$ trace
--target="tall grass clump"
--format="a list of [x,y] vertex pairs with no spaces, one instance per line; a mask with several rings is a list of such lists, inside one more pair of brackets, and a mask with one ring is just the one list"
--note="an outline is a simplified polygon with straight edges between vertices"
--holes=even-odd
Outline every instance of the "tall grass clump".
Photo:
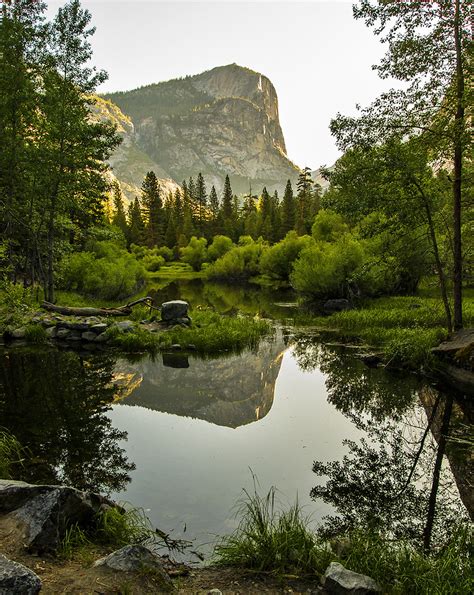
[[261,572],[270,572],[279,576],[316,574],[319,569],[327,566],[331,559],[330,553],[317,543],[315,535],[308,528],[309,519],[303,515],[300,505],[296,503],[285,511],[279,511],[276,507],[276,490],[272,487],[266,495],[262,497],[255,490],[253,494],[244,490],[244,497],[238,505],[237,513],[240,518],[239,526],[234,533],[223,538],[215,547],[214,560],[216,564],[239,567]]
[[13,465],[21,462],[22,458],[22,446],[16,438],[6,430],[0,428],[0,478],[5,479],[11,479],[11,470]]

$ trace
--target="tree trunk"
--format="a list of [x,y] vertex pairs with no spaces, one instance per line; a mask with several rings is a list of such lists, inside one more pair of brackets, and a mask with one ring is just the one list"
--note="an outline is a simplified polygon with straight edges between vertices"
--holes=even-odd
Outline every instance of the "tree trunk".
[[453,234],[454,268],[453,272],[454,326],[456,330],[462,328],[463,324],[462,315],[462,272],[463,268],[462,257],[461,213],[462,207],[462,174],[463,152],[464,110],[464,77],[461,48],[460,13],[460,0],[456,0],[455,6],[454,31],[456,54],[456,111],[454,125],[454,170],[453,193],[453,221],[454,227]]

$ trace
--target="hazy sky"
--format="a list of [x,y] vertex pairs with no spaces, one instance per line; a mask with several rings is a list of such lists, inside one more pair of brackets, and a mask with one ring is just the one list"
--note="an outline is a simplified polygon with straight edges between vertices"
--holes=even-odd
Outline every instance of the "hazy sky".
[[[251,2],[220,1],[194,2],[177,0],[171,1],[83,0],[82,4],[90,10],[97,30],[93,39],[94,63],[109,72],[109,80],[98,90],[103,91],[128,90],[144,85],[204,71],[216,66],[235,62],[266,74],[274,84],[279,98],[280,118],[287,146],[288,156],[299,166],[308,165],[313,168],[334,162],[338,153],[328,128],[330,120],[339,111],[346,114],[354,113],[356,103],[367,104],[389,85],[386,81],[381,81],[370,68],[383,54],[383,47],[364,22],[353,20],[351,2],[336,0],[323,2],[318,0],[303,2],[262,0]],[[50,12],[55,11],[62,2],[49,1]]]

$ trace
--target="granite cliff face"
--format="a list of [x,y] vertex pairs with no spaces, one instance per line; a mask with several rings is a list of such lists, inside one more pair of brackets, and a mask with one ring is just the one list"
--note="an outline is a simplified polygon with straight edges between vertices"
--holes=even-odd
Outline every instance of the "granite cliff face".
[[98,119],[111,121],[117,126],[117,130],[123,141],[108,160],[111,166],[111,177],[119,182],[126,199],[130,201],[140,194],[140,187],[147,172],[154,171],[159,179],[161,187],[167,192],[175,190],[178,185],[164,169],[139,148],[134,124],[130,118],[123,113],[117,105],[101,97],[95,97],[95,102],[91,107],[92,112]]
[[124,175],[135,179],[135,173],[150,165],[161,179],[171,178],[176,183],[202,172],[209,183],[221,190],[226,173],[230,176],[233,189],[238,193],[247,192],[250,184],[258,191],[264,184],[269,189],[283,191],[287,179],[296,180],[299,169],[287,158],[285,143],[279,120],[277,94],[270,80],[257,72],[233,64],[215,68],[202,74],[143,87],[132,91],[109,94],[105,97],[123,113],[131,130],[124,134],[124,143],[111,160],[116,175],[121,181]]

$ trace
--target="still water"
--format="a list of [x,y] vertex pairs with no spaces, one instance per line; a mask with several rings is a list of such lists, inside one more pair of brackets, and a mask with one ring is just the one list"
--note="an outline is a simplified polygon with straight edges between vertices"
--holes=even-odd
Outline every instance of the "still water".
[[[436,429],[443,423],[444,397],[409,374],[397,375],[364,366],[356,351],[332,344],[312,329],[296,326],[293,321],[292,295],[265,290],[236,289],[192,283],[164,283],[150,289],[158,302],[179,296],[195,306],[207,304],[226,314],[241,312],[271,316],[276,322],[273,336],[241,354],[207,359],[175,353],[127,357],[106,352],[81,352],[51,348],[0,351],[0,425],[7,427],[30,451],[31,457],[17,472],[25,481],[66,484],[102,492],[146,510],[151,522],[174,537],[189,537],[206,552],[216,536],[230,532],[237,524],[234,507],[244,488],[252,492],[254,476],[262,494],[275,485],[284,504],[298,499],[317,525],[327,514],[358,515],[380,506],[381,516],[408,475],[416,448],[431,419],[432,432],[422,445],[425,452],[419,459],[425,467],[413,474],[414,489],[410,496],[412,505],[391,513],[391,522],[406,523],[405,514],[422,516],[426,498],[432,489],[429,470],[439,451]],[[443,465],[443,484],[454,515],[467,513],[456,488],[469,508],[472,504],[469,487],[471,469],[462,453],[447,452]],[[463,429],[469,416],[459,405],[450,410],[449,424]],[[312,469],[314,461],[331,466],[316,474]]]

